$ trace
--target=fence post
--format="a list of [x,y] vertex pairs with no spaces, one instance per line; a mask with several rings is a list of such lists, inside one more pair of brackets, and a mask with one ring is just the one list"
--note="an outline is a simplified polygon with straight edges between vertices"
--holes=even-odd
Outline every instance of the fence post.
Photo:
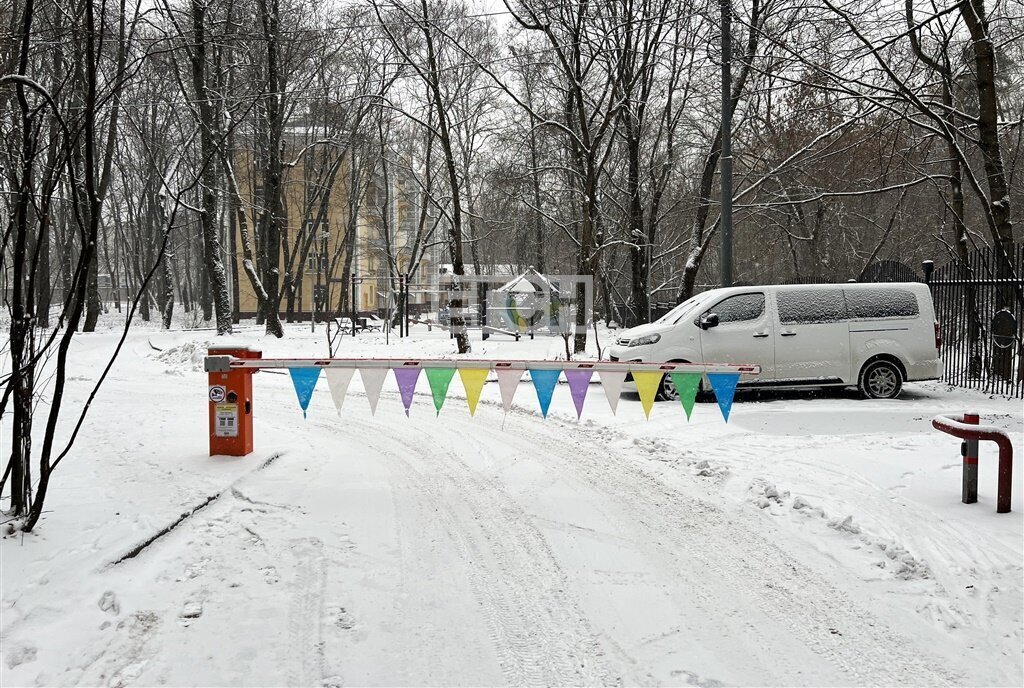
[[[967,439],[962,442],[963,465],[962,488],[962,502],[966,504],[972,504],[977,502],[978,469],[978,451],[979,439]],[[978,425],[980,421],[978,413],[964,413],[963,420],[964,424]]]
[[356,276],[351,278],[351,314],[352,334],[353,338],[356,334],[357,308],[357,285]]

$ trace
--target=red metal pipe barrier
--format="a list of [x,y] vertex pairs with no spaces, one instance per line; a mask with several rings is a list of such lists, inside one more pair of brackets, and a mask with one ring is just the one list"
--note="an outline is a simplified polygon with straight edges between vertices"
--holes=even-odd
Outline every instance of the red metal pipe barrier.
[[1009,513],[1011,509],[1012,481],[1012,459],[1013,449],[1009,435],[998,427],[977,425],[979,419],[977,414],[966,414],[962,415],[937,415],[932,421],[933,427],[943,432],[974,443],[974,448],[968,444],[964,456],[965,479],[964,484],[964,502],[969,503],[968,471],[972,469],[974,477],[974,497],[972,501],[976,501],[977,459],[977,441],[982,440],[994,441],[999,449],[999,464],[997,498],[997,513]]

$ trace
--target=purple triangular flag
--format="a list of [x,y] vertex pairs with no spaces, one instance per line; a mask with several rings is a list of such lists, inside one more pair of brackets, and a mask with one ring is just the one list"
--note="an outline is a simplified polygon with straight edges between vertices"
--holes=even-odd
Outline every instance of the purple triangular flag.
[[577,411],[577,417],[580,418],[585,400],[593,373],[593,369],[566,369],[563,371],[568,382],[573,402]]
[[392,368],[399,388],[406,415],[409,416],[409,412],[413,399],[413,395],[421,369],[418,367],[410,367],[406,368]]

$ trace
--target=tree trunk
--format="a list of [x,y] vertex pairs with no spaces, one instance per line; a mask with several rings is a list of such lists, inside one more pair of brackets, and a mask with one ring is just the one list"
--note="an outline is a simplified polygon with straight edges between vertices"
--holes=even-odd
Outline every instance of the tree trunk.
[[206,291],[203,295],[203,316],[207,321],[212,314],[210,310],[210,296],[216,316],[216,327],[218,335],[232,332],[232,315],[227,286],[227,278],[221,255],[221,245],[217,217],[217,172],[213,160],[217,152],[214,137],[216,126],[214,109],[207,86],[207,73],[206,4],[201,0],[191,0],[194,45],[190,55],[192,80],[200,117],[199,128],[201,161],[203,165],[201,180],[201,204],[200,221],[203,244],[204,276]]
[[[984,0],[960,0],[960,11],[972,39],[975,70],[975,82],[978,98],[978,145],[981,150],[989,189],[988,210],[991,231],[997,255],[996,278],[1006,279],[1012,276],[1013,229],[1011,219],[1011,199],[1003,161],[998,126],[998,97],[995,79],[997,67],[995,49],[992,40]],[[995,348],[992,361],[992,374],[1008,379],[1012,376],[1012,348]],[[1002,286],[996,290],[996,310],[1010,306],[1014,298],[1013,286]]]
[[259,0],[259,13],[266,53],[267,89],[266,103],[263,118],[263,142],[264,148],[261,152],[263,167],[263,201],[265,209],[259,228],[260,240],[258,248],[261,281],[268,298],[262,310],[266,323],[266,332],[276,337],[283,337],[284,331],[279,314],[280,294],[281,244],[285,215],[282,196],[282,183],[283,169],[281,154],[284,120],[283,89],[285,83],[281,73],[279,37],[279,0]]

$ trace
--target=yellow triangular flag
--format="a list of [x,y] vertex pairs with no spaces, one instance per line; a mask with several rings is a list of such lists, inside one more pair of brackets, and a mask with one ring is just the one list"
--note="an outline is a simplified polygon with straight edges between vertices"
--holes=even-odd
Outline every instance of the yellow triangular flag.
[[461,368],[458,370],[460,378],[465,389],[468,403],[471,415],[475,415],[475,410],[478,403],[483,386],[488,376],[489,372],[489,368]]
[[662,380],[663,373],[659,371],[644,371],[632,373],[646,417],[649,418],[655,397]]

